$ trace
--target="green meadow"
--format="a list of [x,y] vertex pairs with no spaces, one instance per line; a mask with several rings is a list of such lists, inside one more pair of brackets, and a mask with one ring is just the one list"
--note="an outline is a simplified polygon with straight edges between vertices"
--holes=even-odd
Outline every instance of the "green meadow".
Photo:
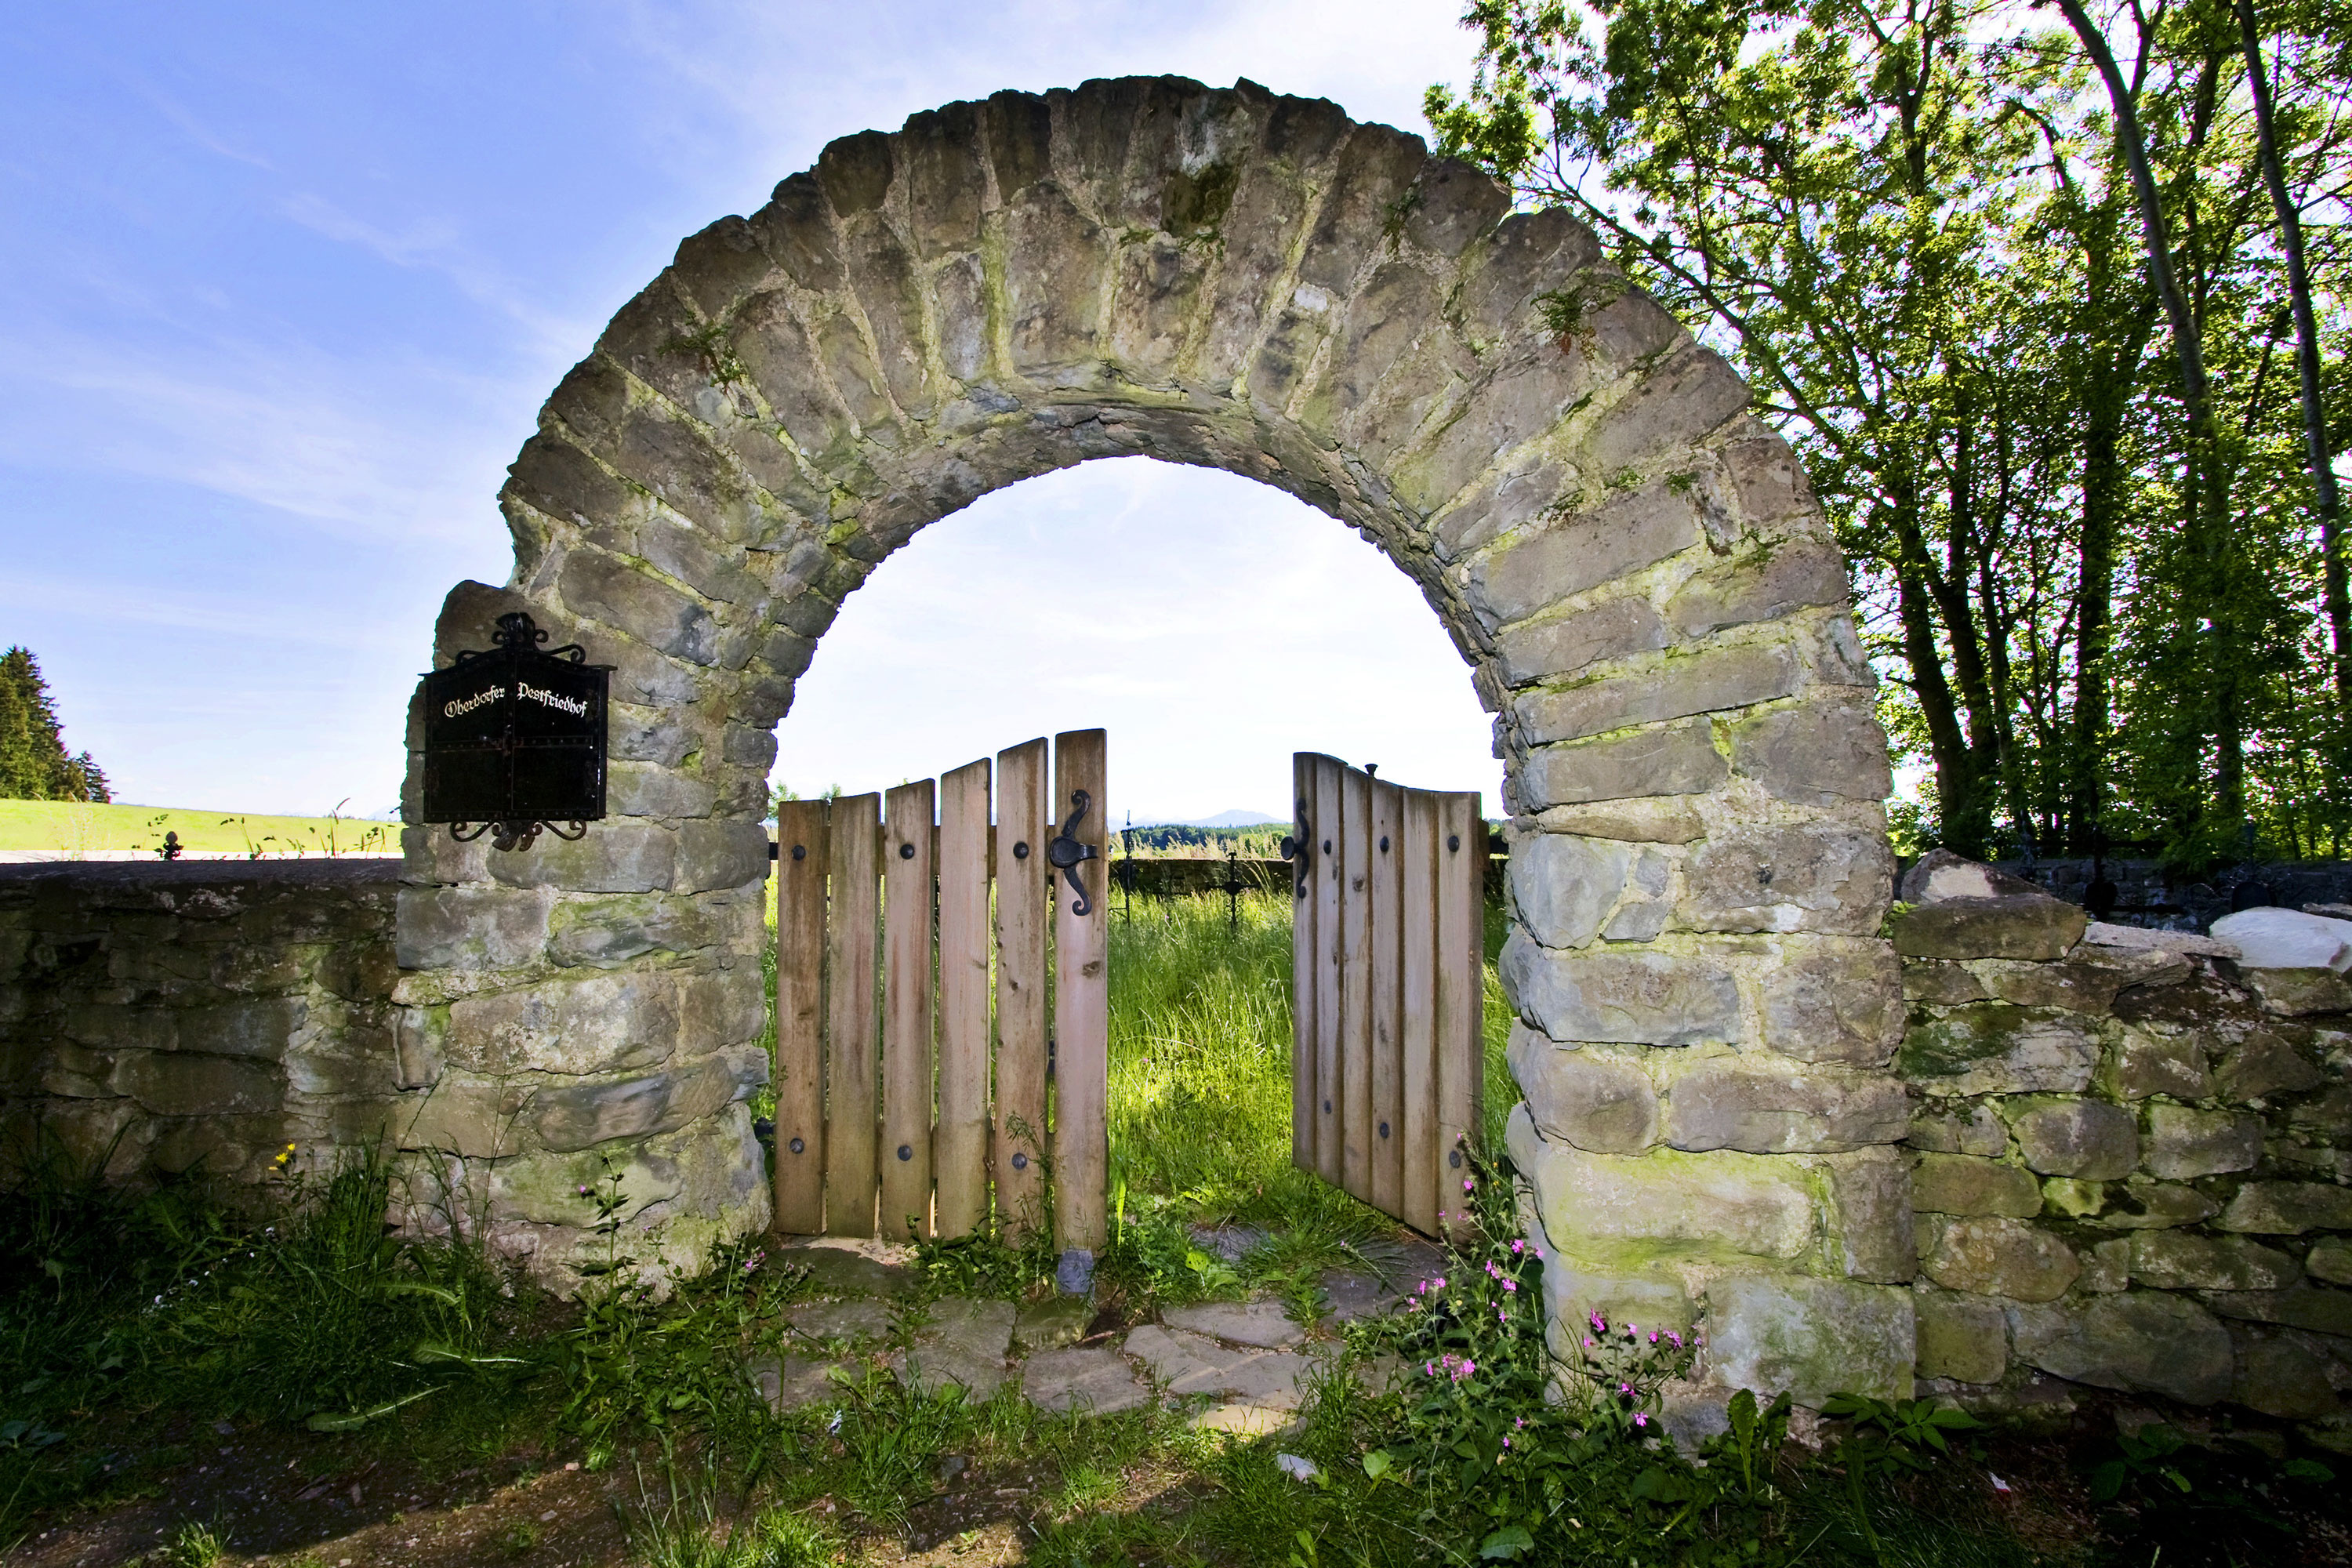
[[277,816],[140,805],[0,799],[0,851],[51,851],[68,855],[160,849],[167,834],[176,833],[182,849],[264,856],[398,855],[400,825],[347,817]]

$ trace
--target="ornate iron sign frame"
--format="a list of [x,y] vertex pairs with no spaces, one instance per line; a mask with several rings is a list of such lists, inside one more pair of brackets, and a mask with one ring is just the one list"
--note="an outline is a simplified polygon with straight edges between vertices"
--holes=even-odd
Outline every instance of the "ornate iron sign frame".
[[446,823],[459,842],[488,835],[500,851],[528,850],[542,830],[569,840],[583,837],[588,823],[605,816],[608,686],[612,665],[590,665],[578,644],[542,651],[548,634],[525,612],[499,616],[491,651],[462,650],[449,668],[426,673],[420,687],[425,735],[422,822]]

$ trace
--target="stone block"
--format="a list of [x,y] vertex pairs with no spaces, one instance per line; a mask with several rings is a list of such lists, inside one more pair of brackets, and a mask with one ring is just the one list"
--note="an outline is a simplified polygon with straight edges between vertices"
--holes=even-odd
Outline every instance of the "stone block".
[[1658,1095],[1636,1059],[1594,1048],[1563,1048],[1544,1036],[1515,1024],[1508,1050],[1510,1070],[1540,1131],[1548,1141],[1563,1142],[1591,1152],[1637,1153],[1657,1140]]
[[1990,999],[1984,986],[1967,963],[1958,961],[1922,959],[1901,960],[1905,1000],[1945,1006],[1961,1005]]
[[1811,1062],[1840,1062],[1875,1068],[1887,1063],[1902,1041],[1905,1019],[1898,960],[1887,943],[1865,940],[1824,950],[1787,951],[1759,975],[1765,1047],[1783,1056]]
[[2161,1179],[2176,1181],[2253,1168],[2262,1153],[2263,1128],[2261,1119],[2252,1114],[2200,1110],[2179,1105],[2158,1103],[2147,1108],[2147,1135],[2143,1163],[2149,1173]]
[[2352,1242],[2330,1237],[2315,1244],[2305,1258],[2304,1268],[2314,1278],[2338,1285],[2352,1286]]
[[1999,959],[1968,961],[1967,967],[1988,996],[2021,1005],[2060,1008],[2097,1016],[2105,1014],[2127,978],[2120,967],[2070,960],[2038,962]]
[[1702,719],[1664,725],[1621,737],[1544,746],[1532,751],[1518,772],[1517,799],[1521,809],[1537,812],[1555,805],[1707,793],[1728,779],[1729,762],[1715,749],[1710,724]]
[[1806,682],[1806,659],[1791,640],[1780,640],[1720,647],[1671,648],[1622,673],[1599,677],[1557,689],[1538,689],[1521,698],[1514,707],[1517,729],[1532,744],[1576,739],[1634,726],[1747,708],[1791,694]]
[[731,969],[677,974],[677,1041],[681,1049],[694,1055],[754,1042],[767,1026],[767,1005],[760,970],[748,963]]
[[625,561],[594,551],[582,550],[571,554],[557,582],[566,607],[635,637],[662,653],[692,664],[707,666],[714,661],[719,629],[708,610],[684,591]]
[[1874,935],[1885,913],[1893,881],[1894,862],[1884,836],[1823,821],[1798,826],[1729,829],[1710,837],[1685,863],[1685,895],[1680,913],[1684,926],[1697,931],[1743,932],[1806,931],[1851,935]]
[[2007,1319],[2002,1308],[1986,1301],[1933,1292],[1921,1292],[1915,1298],[1917,1376],[1980,1385],[1999,1383],[2006,1370],[2008,1359]]
[[1910,1284],[1917,1276],[1916,1232],[1912,1188],[1912,1157],[1899,1148],[1883,1145],[1823,1157],[1817,1163],[1828,1176],[1834,1220],[1831,1227],[1846,1278],[1892,1284]]
[[2099,1057],[2099,1045],[2075,1016],[2053,1010],[2029,1010],[2004,1004],[1982,1004],[1914,1022],[1895,1061],[1898,1073],[1937,1095],[2012,1094],[2040,1092],[2080,1093],[2088,1087]]
[[1522,535],[1473,561],[1465,584],[1467,599],[1490,628],[1525,618],[1574,595],[1583,593],[1697,544],[1701,539],[1696,501],[1661,481],[1538,531]]
[[1644,848],[1633,853],[1619,904],[1600,933],[1606,942],[1644,942],[1654,940],[1665,930],[1671,919],[1672,906],[1666,896],[1670,875],[1671,864],[1663,854]]
[[1501,678],[1507,686],[1520,687],[1538,680],[1574,675],[1594,663],[1665,648],[1668,639],[1664,624],[1646,598],[1628,596],[1574,611],[1556,619],[1517,622],[1498,632],[1495,640]]
[[1916,906],[1896,917],[1892,932],[1897,950],[1907,957],[1960,959],[2000,958],[2042,961],[2059,959],[2079,941],[2088,919],[2080,908],[2038,893],[1980,899],[1955,898]]
[[1096,1310],[1087,1297],[1056,1295],[1041,1301],[1022,1305],[1013,1328],[1013,1343],[1016,1354],[1030,1354],[1073,1346],[1085,1338]]
[[1008,1377],[1006,1363],[1016,1311],[1011,1301],[946,1299],[931,1304],[927,1323],[916,1331],[907,1350],[892,1363],[901,1383],[928,1397],[950,1391],[960,1392],[966,1401],[978,1405],[991,1398]]
[[2289,1040],[2263,1030],[2246,1036],[2223,1055],[2212,1076],[2222,1099],[2243,1102],[2254,1102],[2316,1088],[2327,1079]]
[[679,1041],[676,988],[670,974],[658,971],[632,970],[549,983],[457,1001],[451,1005],[442,1047],[447,1058],[468,1069],[490,1075],[527,1071],[578,1075],[639,1070],[668,1059]]
[[2242,1185],[2216,1223],[2220,1229],[2237,1233],[2295,1235],[2316,1230],[2352,1230],[2352,1188],[2315,1183],[2254,1182]]
[[1596,420],[1583,445],[1584,455],[1595,473],[1613,474],[1631,465],[1663,456],[1713,431],[1740,414],[1749,404],[1749,391],[1728,364],[1710,350],[1694,345],[1641,377],[1633,388]]
[[2237,1321],[2267,1323],[2352,1340],[2352,1292],[2304,1287],[2276,1290],[2207,1291],[2200,1299],[2219,1315]]
[[2026,1165],[2040,1173],[2094,1181],[2117,1180],[2126,1175],[2140,1163],[2137,1123],[2129,1111],[2096,1100],[2035,1096],[2010,1100],[2002,1108]]
[[536,962],[544,948],[551,894],[477,884],[458,887],[404,887],[399,890],[395,945],[400,968],[415,970],[447,968],[477,970],[515,967]]
[[2352,973],[2352,922],[2282,908],[2262,907],[2234,912],[2214,921],[2210,928],[2210,937],[2238,948],[2237,962],[2242,969],[2272,970],[2324,970],[2338,974]]
[[1525,1017],[1557,1042],[1685,1046],[1705,1042],[1728,1043],[1740,1037],[1741,1026],[1738,988],[1731,973],[1701,958],[1655,952],[1579,952],[1548,950],[1515,931],[1505,944],[1498,967],[1508,994]]
[[111,1003],[83,1003],[65,1006],[58,1016],[58,1034],[91,1047],[114,1050],[171,1050],[178,1047],[179,1014],[170,1006],[134,1006]]
[[1613,1328],[1641,1325],[1641,1331],[1671,1330],[1687,1335],[1696,1319],[1696,1307],[1678,1281],[1658,1270],[1616,1274],[1582,1268],[1562,1259],[1547,1258],[1542,1276],[1543,1308],[1548,1341],[1554,1354],[1572,1366],[1578,1363],[1592,1314],[1597,1313]]
[[2041,1185],[2031,1174],[2018,1167],[1994,1160],[1955,1153],[1924,1152],[1914,1173],[1914,1197],[1917,1209],[1964,1217],[1994,1215],[2027,1219],[2039,1215],[2042,1206]]
[[1832,1152],[1897,1142],[1908,1134],[1910,1105],[1904,1085],[1895,1078],[1829,1066],[1806,1066],[1745,1057],[1701,1061],[1672,1079],[1668,1090],[1664,1125],[1665,1142],[1685,1152],[1731,1149],[1751,1153]]
[[177,1049],[185,1052],[273,1060],[283,1058],[295,1034],[304,1026],[309,1016],[308,1002],[298,996],[283,996],[184,1009],[177,1019]]
[[2281,1419],[2308,1421],[2324,1419],[2337,1413],[2342,1402],[2333,1384],[2331,1358],[2317,1353],[2311,1346],[2287,1335],[2237,1327],[2231,1331],[2237,1360],[2230,1396],[2233,1402]]
[[468,1159],[509,1157],[525,1149],[530,1140],[520,1120],[530,1091],[521,1083],[444,1072],[421,1092],[404,1095],[392,1110],[390,1121],[398,1147],[406,1150],[441,1151]]
[[[2156,1229],[2200,1223],[2221,1212],[2221,1203],[2189,1185],[2134,1179],[2121,1184],[2110,1184],[2097,1190],[2095,1206],[2080,1207],[2071,1210],[2104,1228],[2133,1230]],[[2052,1182],[2045,1189],[2045,1196],[2059,1184]]]
[[689,818],[708,816],[716,801],[716,790],[711,784],[664,764],[615,760],[608,763],[607,808],[614,817]]
[[1848,801],[1884,801],[1893,789],[1885,736],[1865,697],[1831,699],[1773,710],[1731,726],[1732,764],[1737,774],[1758,781],[1773,797],[1814,805],[1833,805]]
[[1994,1217],[1948,1220],[1934,1229],[1934,1241],[1921,1262],[1925,1276],[1947,1289],[2030,1302],[2052,1301],[2064,1293],[2083,1270],[2075,1253],[2055,1236],[2020,1220]]
[[1903,877],[1896,896],[1900,901],[1916,905],[1937,902],[1957,899],[1982,899],[2018,896],[2047,896],[2040,885],[1964,858],[1948,849],[1937,848],[1921,857]]
[[709,944],[712,938],[711,922],[706,911],[690,899],[650,893],[568,899],[554,905],[545,917],[544,943],[547,956],[559,966],[614,965],[652,952],[689,950]]
[[1506,1132],[1513,1162],[1532,1184],[1541,1224],[1556,1247],[1596,1262],[1616,1251],[1649,1252],[1673,1246],[1758,1258],[1795,1258],[1813,1249],[1818,1194],[1802,1169],[1784,1160],[1725,1152],[1690,1154],[1658,1150],[1642,1157],[1596,1154],[1541,1140],[1523,1105],[1515,1109]]
[[1822,542],[1805,540],[1776,543],[1697,573],[1676,591],[1667,604],[1666,619],[1680,638],[1697,638],[1729,626],[1779,619],[1807,608],[1838,606],[1846,604],[1850,591],[1844,561],[1835,548]]
[[749,1093],[765,1075],[756,1053],[730,1052],[709,1057],[663,1071],[618,1079],[592,1081],[540,1090],[530,1099],[527,1121],[541,1146],[558,1151],[583,1149],[616,1139],[644,1137],[672,1131],[709,1115]]
[[608,821],[595,824],[584,837],[575,841],[551,840],[544,835],[530,850],[504,853],[492,850],[487,858],[488,874],[501,884],[520,888],[545,888],[577,893],[608,892],[630,893],[666,890],[672,883],[679,834],[667,828],[643,821]]
[[679,824],[673,887],[682,894],[741,888],[762,881],[767,875],[769,846],[767,831],[760,821],[714,819]]
[[1843,1281],[1789,1276],[1734,1276],[1718,1279],[1708,1287],[1707,1375],[1727,1388],[1749,1388],[1767,1397],[1786,1390],[1797,1403],[1817,1409],[1833,1393],[1854,1393],[1885,1400],[1911,1396],[1916,1354],[1913,1299],[1907,1290]]
[[2213,1237],[2176,1229],[2144,1232],[2131,1238],[2131,1270],[2134,1282],[2158,1289],[2242,1291],[2283,1289],[2297,1282],[2303,1271],[2294,1257],[2240,1237]]
[[2264,1011],[2279,1016],[2293,1017],[2352,1010],[2352,978],[2326,969],[2262,969],[2240,965],[2233,968],[2236,976]]
[[2210,1314],[2189,1300],[2159,1292],[2133,1291],[2087,1301],[2020,1306],[2008,1309],[2014,1355],[2028,1364],[2068,1380],[2128,1392],[2159,1394],[2192,1405],[2209,1405],[2229,1396],[2235,1362],[2228,1332]]
[[1593,941],[1623,888],[1636,852],[1614,841],[1547,833],[1519,838],[1509,859],[1509,879],[1514,902],[1525,929],[1541,944],[1553,949],[1580,948]]
[[2119,1237],[2096,1243],[2086,1250],[2084,1273],[2077,1279],[2076,1290],[2087,1294],[2112,1294],[2126,1289],[2130,1284],[2132,1240]]
[[2201,1042],[2191,1034],[2157,1034],[2126,1027],[2116,1050],[2105,1079],[2118,1098],[2132,1101],[2160,1094],[2182,1100],[2203,1100],[2215,1094],[2215,1085]]
[[1934,1102],[1915,1116],[1907,1142],[1916,1149],[1942,1153],[1998,1157],[2008,1152],[2007,1129],[1990,1105],[1975,1102],[1944,1110]]
[[283,1072],[276,1063],[252,1058],[180,1053],[126,1052],[116,1061],[110,1082],[116,1093],[130,1096],[147,1110],[158,1116],[213,1116],[259,1113],[278,1110],[286,1094]]
[[1532,820],[1543,831],[1644,844],[1686,844],[1705,836],[1705,821],[1688,803],[1679,798],[1668,796],[1559,806],[1543,811]]

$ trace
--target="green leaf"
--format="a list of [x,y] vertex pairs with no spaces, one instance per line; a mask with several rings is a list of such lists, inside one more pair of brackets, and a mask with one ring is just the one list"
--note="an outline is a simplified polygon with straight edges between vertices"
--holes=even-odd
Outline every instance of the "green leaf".
[[310,1430],[321,1432],[335,1432],[352,1430],[425,1397],[436,1390],[427,1388],[397,1399],[388,1401],[365,1410],[338,1415],[322,1412],[313,1413],[305,1422]]
[[1378,1481],[1390,1473],[1393,1467],[1393,1459],[1386,1449],[1374,1449],[1365,1454],[1362,1458],[1362,1467],[1368,1478],[1374,1481]]
[[1524,1526],[1513,1524],[1496,1531],[1485,1538],[1481,1544],[1478,1554],[1480,1560],[1511,1560],[1532,1549],[1535,1543],[1532,1535]]

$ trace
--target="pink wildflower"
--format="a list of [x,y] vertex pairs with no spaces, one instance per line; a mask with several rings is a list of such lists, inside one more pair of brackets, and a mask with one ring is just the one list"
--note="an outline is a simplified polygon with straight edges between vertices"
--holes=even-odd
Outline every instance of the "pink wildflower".
[[1463,1190],[1466,1193],[1474,1192],[1474,1184],[1472,1180],[1468,1179],[1465,1179],[1463,1185]]
[[1583,1341],[1584,1347],[1589,1349],[1594,1347],[1594,1341],[1590,1336],[1586,1336]]
[[1634,1419],[1634,1425],[1638,1427],[1646,1427],[1647,1422],[1646,1413],[1636,1413]]
[[1503,1289],[1507,1293],[1515,1292],[1518,1288],[1517,1279],[1506,1279],[1502,1280]]
[[1660,1338],[1658,1331],[1653,1331],[1648,1336],[1648,1342],[1652,1344],[1657,1343]]
[[1511,1243],[1510,1250],[1515,1256],[1522,1252],[1525,1246],[1524,1239],[1515,1238]]

